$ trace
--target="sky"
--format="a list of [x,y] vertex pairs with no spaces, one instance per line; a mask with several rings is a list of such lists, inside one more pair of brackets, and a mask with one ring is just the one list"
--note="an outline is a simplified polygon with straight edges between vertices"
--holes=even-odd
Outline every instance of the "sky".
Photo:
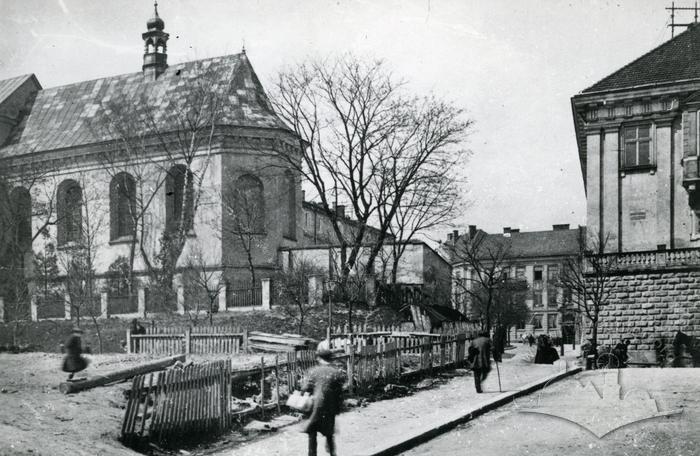
[[[527,231],[551,229],[551,224],[585,225],[585,198],[569,98],[670,38],[667,2],[656,0],[583,1],[531,0],[337,0],[160,0],[158,8],[169,36],[168,57],[169,64],[239,52],[243,46],[263,84],[273,80],[278,71],[308,58],[350,52],[360,57],[384,59],[396,75],[408,81],[410,90],[417,94],[433,93],[461,107],[475,124],[465,144],[471,158],[463,164],[469,204],[455,222],[454,230],[471,225],[496,233],[506,226]],[[44,88],[141,70],[145,24],[154,11],[150,0],[0,0],[0,80],[33,72]],[[678,0],[675,6],[692,6],[694,2]],[[444,238],[448,228],[431,236]]]

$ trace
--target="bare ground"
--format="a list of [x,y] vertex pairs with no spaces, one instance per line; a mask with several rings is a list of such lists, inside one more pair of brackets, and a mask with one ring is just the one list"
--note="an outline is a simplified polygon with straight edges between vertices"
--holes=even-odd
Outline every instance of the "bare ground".
[[[50,353],[27,353],[15,355],[0,353],[0,455],[84,455],[88,456],[101,455],[138,455],[118,442],[125,404],[124,391],[130,387],[130,381],[68,395],[59,392],[58,384],[66,379],[66,374],[60,370],[63,355]],[[142,355],[119,354],[115,355],[88,355],[92,362],[83,374],[89,377],[132,367],[156,358]],[[260,355],[234,357],[236,368],[259,364]],[[191,357],[195,362],[206,361],[206,357]]]

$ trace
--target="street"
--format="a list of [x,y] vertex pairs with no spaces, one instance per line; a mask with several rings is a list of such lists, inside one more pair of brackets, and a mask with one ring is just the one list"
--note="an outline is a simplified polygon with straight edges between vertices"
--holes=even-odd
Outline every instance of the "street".
[[532,454],[539,456],[580,455],[665,455],[688,456],[700,454],[700,369],[624,369],[620,371],[619,382],[623,396],[630,395],[612,410],[622,410],[626,407],[635,408],[642,395],[642,390],[647,390],[658,406],[659,411],[680,409],[681,413],[628,424],[600,438],[577,424],[549,415],[521,412],[525,409],[545,408],[549,411],[571,412],[572,405],[580,411],[590,410],[589,420],[605,423],[613,419],[595,408],[590,400],[583,400],[582,386],[591,381],[601,390],[602,383],[609,380],[604,371],[587,371],[552,385],[542,391],[530,395],[482,416],[403,454],[409,456],[442,454],[447,455],[495,455],[502,456]]

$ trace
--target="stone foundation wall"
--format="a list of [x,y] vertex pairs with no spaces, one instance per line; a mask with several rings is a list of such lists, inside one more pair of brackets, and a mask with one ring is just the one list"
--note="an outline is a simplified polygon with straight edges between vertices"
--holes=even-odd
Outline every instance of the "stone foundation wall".
[[630,339],[630,350],[639,351],[653,350],[655,341],[663,338],[668,345],[678,330],[700,338],[700,270],[678,270],[658,272],[628,272],[611,278],[612,294],[608,304],[600,311],[599,344],[613,345],[622,339]]

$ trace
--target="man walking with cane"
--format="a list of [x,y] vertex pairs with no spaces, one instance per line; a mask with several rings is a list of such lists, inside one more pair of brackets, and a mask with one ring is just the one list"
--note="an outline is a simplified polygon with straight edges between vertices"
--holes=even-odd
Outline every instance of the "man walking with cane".
[[491,343],[488,332],[481,332],[477,338],[472,341],[469,347],[469,352],[468,359],[472,366],[476,391],[478,393],[482,393],[482,383],[487,377],[491,369],[490,359],[491,355]]

